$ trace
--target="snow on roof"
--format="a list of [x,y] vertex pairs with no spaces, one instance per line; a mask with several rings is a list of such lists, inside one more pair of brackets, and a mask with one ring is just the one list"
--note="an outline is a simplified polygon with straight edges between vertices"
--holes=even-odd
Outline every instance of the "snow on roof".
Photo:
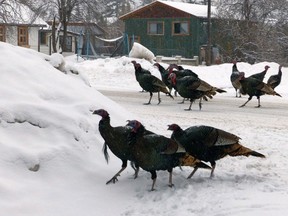
[[[207,5],[194,4],[190,3],[176,2],[160,0],[156,0],[151,3],[141,7],[135,10],[121,16],[120,15],[120,19],[125,18],[130,15],[134,13],[137,11],[145,9],[147,7],[156,3],[161,3],[179,10],[197,17],[203,17],[203,18],[207,17],[208,10]],[[211,17],[214,17],[216,13],[216,8],[215,6],[211,6]]]
[[[192,3],[175,2],[169,1],[157,0],[157,1],[162,3],[180,10],[195,16],[198,17],[207,17],[207,5],[191,4]],[[215,15],[216,11],[216,7],[215,6],[211,6],[211,14],[212,18],[214,13]]]

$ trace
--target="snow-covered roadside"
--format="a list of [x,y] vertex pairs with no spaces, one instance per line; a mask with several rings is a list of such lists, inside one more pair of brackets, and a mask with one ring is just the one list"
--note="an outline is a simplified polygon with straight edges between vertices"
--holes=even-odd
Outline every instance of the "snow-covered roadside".
[[[287,133],[287,68],[283,68],[283,83],[276,89],[284,97],[263,96],[263,108],[254,109],[255,100],[248,106],[240,110],[229,81],[232,64],[226,64],[209,67],[191,67],[200,77],[214,85],[227,89],[228,94],[216,96],[211,102],[204,104],[202,111],[185,112],[182,105],[163,97],[163,101],[160,105],[142,106],[142,97],[146,102],[146,96],[138,92],[140,88],[135,80],[131,58],[125,57],[83,61],[77,63],[67,60],[67,67],[76,68],[80,75],[69,73],[65,74],[56,69],[45,59],[49,58],[31,50],[12,46],[0,42],[1,55],[0,90],[0,190],[1,194],[0,203],[1,214],[17,216],[29,215],[56,216],[102,215],[106,216],[119,215],[125,216],[150,215],[182,215],[218,215],[285,215],[287,211],[288,177],[286,169],[288,160]],[[191,168],[175,169],[173,177],[175,188],[167,188],[168,174],[163,171],[158,172],[156,191],[150,193],[151,181],[149,173],[141,171],[137,179],[133,179],[133,170],[129,167],[122,173],[117,184],[105,185],[106,181],[120,169],[122,162],[110,153],[110,163],[106,164],[102,151],[103,141],[98,131],[99,116],[91,115],[91,110],[103,108],[108,110],[111,116],[111,125],[125,125],[127,119],[139,119],[151,130],[168,136],[167,123],[176,122],[184,128],[194,124],[207,124],[219,127],[239,135],[245,145],[267,155],[266,159],[238,157],[227,157],[218,162],[214,179],[208,179],[209,171],[200,169],[190,181],[185,178],[191,172]],[[97,89],[129,91],[139,97],[139,103],[124,104],[120,105],[101,94]],[[266,77],[277,72],[278,64],[266,62],[251,66],[240,62],[238,67],[247,73],[260,72],[266,63],[271,66]],[[146,68],[151,69],[154,74],[159,76],[159,72],[147,60],[137,60]],[[29,171],[38,164],[39,170]],[[86,78],[90,81],[91,86],[87,85]]]

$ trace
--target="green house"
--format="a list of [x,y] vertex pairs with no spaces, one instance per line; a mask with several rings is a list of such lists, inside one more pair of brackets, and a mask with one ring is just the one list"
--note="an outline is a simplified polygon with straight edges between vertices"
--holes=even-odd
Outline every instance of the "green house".
[[[125,33],[128,37],[129,44],[130,48],[134,41],[140,43],[152,51],[156,55],[160,55],[169,57],[179,55],[186,58],[192,58],[195,56],[199,56],[200,60],[205,60],[205,49],[207,42],[207,13],[208,9],[207,5],[201,5],[186,3],[157,0],[149,4],[124,15],[119,18],[121,20],[125,23]],[[215,7],[211,7],[211,12],[215,12]]]

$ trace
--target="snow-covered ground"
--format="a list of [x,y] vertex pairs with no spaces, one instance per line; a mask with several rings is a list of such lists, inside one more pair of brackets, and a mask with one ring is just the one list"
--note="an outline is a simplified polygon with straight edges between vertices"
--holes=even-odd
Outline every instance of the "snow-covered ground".
[[[1,94],[0,103],[0,203],[1,215],[58,216],[96,216],[173,215],[213,215],[217,216],[234,215],[285,215],[288,210],[288,176],[287,172],[288,158],[288,90],[288,68],[283,68],[283,81],[276,89],[283,97],[265,96],[261,97],[262,107],[258,109],[253,107],[258,103],[254,97],[244,108],[238,108],[248,97],[237,98],[229,80],[232,64],[225,64],[214,66],[189,67],[203,79],[213,85],[226,89],[227,93],[215,96],[213,100],[204,103],[201,112],[195,104],[189,112],[183,110],[188,104],[176,104],[180,99],[171,100],[162,95],[163,99],[161,105],[156,105],[156,94],[152,100],[152,104],[148,106],[141,105],[150,97],[147,93],[138,93],[141,89],[135,79],[134,70],[131,59],[127,57],[80,61],[76,61],[76,57],[66,59],[66,69],[78,71],[78,75],[70,72],[64,73],[54,68],[55,62],[52,58],[24,48],[16,47],[0,42],[0,90]],[[250,157],[227,157],[217,162],[214,179],[210,179],[208,170],[199,170],[191,180],[186,179],[192,169],[186,167],[182,170],[175,168],[173,178],[174,188],[167,187],[168,173],[163,171],[158,172],[156,191],[150,192],[151,183],[150,174],[142,170],[134,181],[132,168],[127,167],[116,184],[105,184],[120,168],[122,162],[111,153],[108,165],[102,153],[103,141],[98,131],[99,116],[91,115],[92,110],[102,108],[109,110],[112,126],[125,125],[127,119],[139,119],[149,130],[169,136],[166,124],[177,123],[184,128],[197,124],[212,125],[236,134],[241,137],[243,145],[265,154],[268,158],[262,159]],[[248,75],[262,71],[266,64],[271,65],[265,79],[278,72],[278,63],[263,62],[252,66],[245,63],[239,63],[237,67]],[[147,60],[136,59],[144,67],[160,78],[159,72]],[[98,91],[108,92],[112,91],[119,94],[118,103],[106,97]],[[127,93],[129,97],[134,94],[139,98],[139,102],[131,103],[122,95]]]

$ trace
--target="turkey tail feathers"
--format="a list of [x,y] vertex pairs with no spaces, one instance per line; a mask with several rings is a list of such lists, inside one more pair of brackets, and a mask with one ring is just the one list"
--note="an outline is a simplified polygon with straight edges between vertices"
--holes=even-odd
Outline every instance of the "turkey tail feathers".
[[245,156],[247,157],[251,155],[252,156],[264,158],[266,157],[262,154],[258,152],[252,150],[239,144],[235,144],[230,147],[233,148],[229,150],[230,152],[231,153],[227,153],[231,156]]
[[188,166],[207,169],[211,169],[211,167],[206,164],[202,162],[196,158],[192,156],[187,153],[185,155],[180,158],[179,159],[180,164],[178,165],[183,166]]
[[265,158],[265,155],[262,154],[258,152],[254,151],[250,152],[250,156],[251,155],[256,157]]
[[212,169],[210,166],[202,162],[198,162],[197,164],[196,162],[196,167],[199,168],[208,169]]
[[104,142],[103,149],[102,148],[105,159],[108,164],[109,161],[109,155],[107,149],[107,144],[105,143]]
[[221,89],[217,89],[215,90],[219,93],[226,93],[227,91]]
[[173,99],[175,98],[170,94],[172,93],[169,92],[167,93],[169,96],[170,97]]

